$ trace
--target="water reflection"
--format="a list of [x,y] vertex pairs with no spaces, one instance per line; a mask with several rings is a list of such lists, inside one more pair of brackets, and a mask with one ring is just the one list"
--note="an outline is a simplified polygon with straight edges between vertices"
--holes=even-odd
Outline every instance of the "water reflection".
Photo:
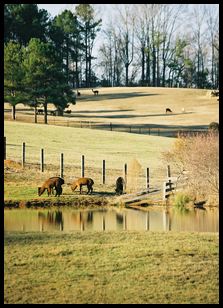
[[67,209],[47,210],[21,209],[5,210],[4,215],[4,227],[5,231],[51,231],[55,230],[66,231],[83,231],[87,230],[98,231],[114,231],[123,230],[152,231],[189,231],[212,232],[218,232],[219,228],[218,221],[219,216],[218,209],[209,209],[205,211],[198,209],[190,210],[182,213],[173,209],[168,210],[164,209],[145,211],[122,208],[112,208],[88,209]]

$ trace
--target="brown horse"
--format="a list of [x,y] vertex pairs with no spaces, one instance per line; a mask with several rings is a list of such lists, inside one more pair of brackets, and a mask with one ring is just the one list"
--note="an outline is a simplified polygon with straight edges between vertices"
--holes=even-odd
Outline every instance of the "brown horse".
[[39,196],[43,194],[45,190],[47,190],[48,196],[52,193],[53,193],[53,188],[55,188],[56,192],[55,196],[60,196],[62,193],[62,189],[61,185],[65,184],[64,183],[64,180],[62,178],[58,177],[51,177],[45,181],[41,187],[38,187],[38,194]]
[[73,192],[76,188],[80,188],[80,195],[82,192],[82,186],[86,185],[88,189],[88,192],[86,193],[91,193],[93,192],[93,188],[92,186],[94,185],[94,181],[90,178],[87,178],[83,177],[81,178],[80,178],[74,181],[71,185],[71,189]]

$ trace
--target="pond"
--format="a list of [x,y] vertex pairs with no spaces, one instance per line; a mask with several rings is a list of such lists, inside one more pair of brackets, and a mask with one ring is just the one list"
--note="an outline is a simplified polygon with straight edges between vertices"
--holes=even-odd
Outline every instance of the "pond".
[[147,211],[115,207],[86,209],[60,208],[54,209],[4,209],[4,231],[54,231],[58,230],[63,231],[120,231],[124,230],[147,231],[178,231],[219,232],[219,212],[217,208],[201,209],[193,209],[182,212],[173,208],[169,209],[152,209]]

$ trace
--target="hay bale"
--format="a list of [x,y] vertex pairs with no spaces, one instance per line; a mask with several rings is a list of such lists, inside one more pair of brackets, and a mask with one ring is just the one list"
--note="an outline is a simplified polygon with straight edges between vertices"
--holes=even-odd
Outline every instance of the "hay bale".
[[140,178],[142,171],[142,167],[139,162],[135,159],[132,159],[128,165],[127,178],[126,192],[128,193],[132,193],[140,191]]

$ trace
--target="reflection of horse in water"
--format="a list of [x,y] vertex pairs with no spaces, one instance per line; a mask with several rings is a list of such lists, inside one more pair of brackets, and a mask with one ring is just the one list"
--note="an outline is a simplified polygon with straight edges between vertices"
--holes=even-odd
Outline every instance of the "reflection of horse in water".
[[76,227],[77,226],[82,230],[86,229],[85,228],[85,224],[88,223],[92,223],[93,219],[93,211],[88,211],[90,212],[80,212],[72,213],[71,218],[72,216],[72,221]]
[[48,211],[47,213],[41,212],[38,213],[38,220],[43,224],[41,225],[47,224],[45,225],[55,226],[55,227],[59,226],[62,231],[63,229],[63,216],[61,211]]

